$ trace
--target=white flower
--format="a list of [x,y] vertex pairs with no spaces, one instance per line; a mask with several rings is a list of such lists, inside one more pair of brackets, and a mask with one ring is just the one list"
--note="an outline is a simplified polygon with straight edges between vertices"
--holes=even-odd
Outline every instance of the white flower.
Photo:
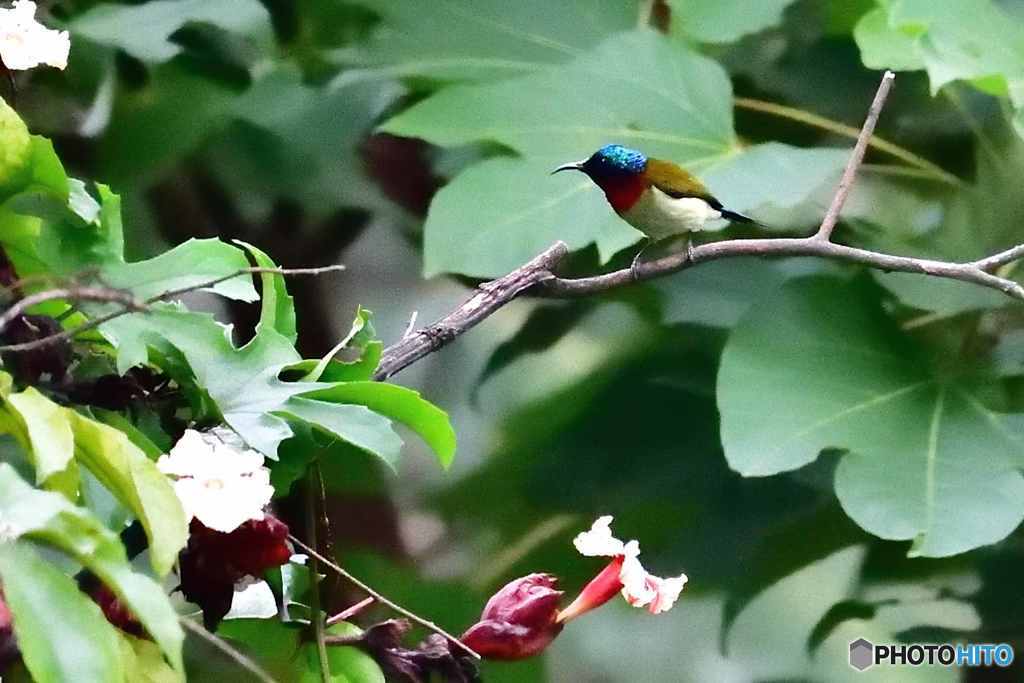
[[638,559],[640,552],[638,541],[623,542],[612,535],[610,528],[613,516],[602,516],[596,520],[589,531],[578,534],[574,540],[574,544],[579,552],[586,556],[606,556],[622,558],[618,578],[622,585],[621,593],[628,603],[637,607],[645,607],[653,614],[658,614],[672,608],[688,579],[684,573],[677,577],[663,578],[648,573]]
[[169,452],[158,459],[157,466],[161,471],[174,479],[174,489],[182,504],[188,519],[195,517],[208,528],[227,533],[249,520],[261,520],[274,491],[269,482],[269,470],[263,466],[264,455],[245,447],[233,432],[217,429],[204,433],[189,429]]
[[613,517],[609,515],[597,518],[590,530],[579,534],[575,537],[573,542],[577,550],[584,556],[614,556],[623,554],[624,545],[622,541],[613,537],[610,528]]
[[0,8],[0,57],[7,68],[11,70],[25,70],[44,64],[61,69],[66,68],[70,47],[69,32],[48,29],[35,20],[36,3],[29,0],[14,0],[12,8]]

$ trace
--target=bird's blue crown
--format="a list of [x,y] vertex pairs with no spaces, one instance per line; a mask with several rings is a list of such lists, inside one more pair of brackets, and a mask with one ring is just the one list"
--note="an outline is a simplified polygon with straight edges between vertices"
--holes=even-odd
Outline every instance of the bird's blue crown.
[[610,144],[602,147],[595,153],[593,158],[599,161],[602,165],[621,172],[632,173],[641,173],[646,169],[647,158],[642,152],[616,144]]

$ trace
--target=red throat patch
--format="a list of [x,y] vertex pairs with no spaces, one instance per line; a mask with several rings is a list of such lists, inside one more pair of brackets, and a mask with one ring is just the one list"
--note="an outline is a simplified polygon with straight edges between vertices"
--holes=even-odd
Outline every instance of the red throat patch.
[[632,208],[647,188],[647,183],[641,174],[635,175],[618,175],[605,178],[595,181],[603,190],[609,203],[616,212],[621,214]]

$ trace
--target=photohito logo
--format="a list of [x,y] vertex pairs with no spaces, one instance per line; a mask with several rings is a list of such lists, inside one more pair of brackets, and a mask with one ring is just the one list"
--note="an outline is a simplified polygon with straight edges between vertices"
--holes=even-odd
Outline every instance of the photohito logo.
[[1015,654],[1012,646],[1004,643],[951,644],[891,643],[875,645],[862,637],[849,643],[849,665],[860,672],[876,665],[905,666],[937,665],[944,666],[989,667],[993,666],[1008,667],[1013,663]]

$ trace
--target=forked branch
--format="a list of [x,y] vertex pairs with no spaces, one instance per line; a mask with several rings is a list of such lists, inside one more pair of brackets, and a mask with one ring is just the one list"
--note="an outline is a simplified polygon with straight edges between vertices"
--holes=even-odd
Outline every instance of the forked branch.
[[498,279],[479,285],[471,298],[437,322],[411,333],[385,350],[376,374],[376,379],[387,379],[418,360],[444,346],[525,292],[560,298],[587,297],[641,281],[663,277],[706,262],[735,257],[754,256],[769,258],[810,256],[854,263],[889,272],[906,272],[962,281],[998,290],[1013,298],[1024,300],[1024,287],[1012,280],[995,274],[999,268],[1024,257],[1024,244],[982,259],[968,262],[947,262],[888,254],[834,243],[831,236],[854,182],[894,79],[893,72],[885,72],[829,208],[817,231],[810,237],[725,240],[697,246],[689,253],[678,253],[605,274],[581,278],[560,278],[553,272],[569,250],[565,243],[557,242],[525,265]]

